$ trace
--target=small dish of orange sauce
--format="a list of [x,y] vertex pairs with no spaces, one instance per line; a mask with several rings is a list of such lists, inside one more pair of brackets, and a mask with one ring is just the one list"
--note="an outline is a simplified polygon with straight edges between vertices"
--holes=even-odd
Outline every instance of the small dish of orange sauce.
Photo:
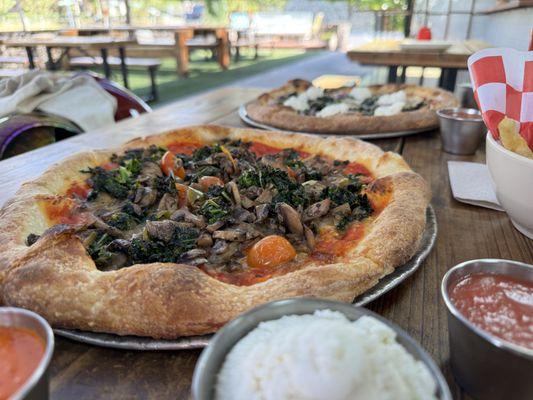
[[39,364],[45,352],[45,342],[33,331],[29,329],[21,327],[12,327],[0,326],[0,400],[6,400],[10,398],[22,387],[31,376]]

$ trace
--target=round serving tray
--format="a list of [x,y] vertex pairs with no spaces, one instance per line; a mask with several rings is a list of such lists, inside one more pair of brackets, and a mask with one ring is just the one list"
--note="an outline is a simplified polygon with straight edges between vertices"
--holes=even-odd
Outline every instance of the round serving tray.
[[[438,126],[434,126],[430,127],[403,131],[364,134],[354,134],[347,132],[343,132],[328,134],[329,135],[354,137],[360,139],[382,139],[406,136],[413,135],[418,133],[425,132],[435,129]],[[239,107],[238,114],[242,121],[253,127],[268,130],[283,131],[283,129],[278,128],[257,122],[249,117],[246,110],[246,104],[244,104]],[[306,133],[318,134],[325,135],[323,133],[307,132]]]
[[[184,350],[206,347],[212,335],[183,337],[172,340],[159,340],[146,337],[128,336],[122,336],[111,334],[62,329],[53,329],[56,334],[73,340],[98,346],[132,350]],[[426,211],[427,222],[418,252],[405,264],[396,268],[394,272],[382,278],[376,285],[359,296],[354,300],[353,304],[359,306],[365,305],[387,292],[399,284],[415,272],[429,254],[435,242],[437,234],[437,224],[434,210],[430,204]]]

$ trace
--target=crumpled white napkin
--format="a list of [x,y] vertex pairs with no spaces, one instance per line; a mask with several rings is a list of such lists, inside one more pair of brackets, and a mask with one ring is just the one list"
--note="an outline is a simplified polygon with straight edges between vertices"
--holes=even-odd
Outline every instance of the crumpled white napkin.
[[468,162],[448,161],[448,169],[451,187],[454,198],[459,201],[469,204],[488,208],[499,211],[504,211],[498,201],[494,191],[491,178],[486,164]]
[[61,116],[75,123],[85,131],[98,128],[115,122],[114,117],[117,105],[116,99],[102,88],[98,84],[92,77],[85,75],[72,76],[45,71],[33,70],[21,75],[0,80],[0,117],[15,113],[27,113],[37,110],[50,114]]

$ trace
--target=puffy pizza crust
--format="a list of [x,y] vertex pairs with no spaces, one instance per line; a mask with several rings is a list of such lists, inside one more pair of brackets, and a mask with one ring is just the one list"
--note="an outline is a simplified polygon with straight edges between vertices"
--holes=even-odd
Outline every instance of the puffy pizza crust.
[[[438,118],[434,110],[441,108],[458,106],[458,102],[452,93],[438,88],[430,88],[412,85],[400,84],[374,85],[368,87],[374,92],[380,94],[389,93],[404,89],[408,96],[413,95],[424,98],[428,106],[414,111],[404,112],[390,116],[365,116],[354,113],[339,114],[324,118],[299,114],[292,108],[277,104],[276,98],[295,92],[302,92],[312,85],[311,82],[297,79],[288,82],[284,86],[264,94],[254,101],[247,104],[246,109],[248,116],[255,121],[274,127],[291,131],[336,134],[366,134],[395,132],[438,127]],[[350,87],[344,90],[349,91]]]
[[358,295],[376,284],[378,280],[409,259],[416,251],[425,226],[425,211],[429,201],[429,188],[425,181],[410,169],[400,156],[359,140],[346,138],[319,138],[310,135],[208,126],[196,126],[132,141],[116,151],[153,144],[166,145],[179,141],[214,142],[226,137],[259,142],[278,147],[295,147],[305,151],[362,163],[378,178],[376,182],[392,190],[392,200],[367,229],[365,238],[349,251],[345,261],[327,265],[310,264],[299,270],[249,286],[237,286],[218,281],[193,266],[168,263],[140,264],[114,271],[104,272],[98,270],[80,242],[69,227],[61,227],[43,237],[31,247],[26,246],[25,239],[29,233],[41,233],[54,223],[47,220],[38,204],[44,199],[59,198],[73,182],[83,181],[86,177],[78,170],[106,163],[113,151],[104,151],[79,153],[53,166],[38,179],[25,184],[0,212],[0,302],[33,310],[41,314],[55,327],[172,339],[181,336],[213,332],[238,314],[254,306],[268,301],[292,297],[309,296],[350,302]]

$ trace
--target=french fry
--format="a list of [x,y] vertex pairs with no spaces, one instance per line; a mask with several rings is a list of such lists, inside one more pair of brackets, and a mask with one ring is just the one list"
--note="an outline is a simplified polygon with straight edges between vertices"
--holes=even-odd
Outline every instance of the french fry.
[[503,146],[507,149],[528,158],[533,159],[533,151],[529,147],[525,139],[520,135],[518,130],[517,123],[513,120],[506,117],[499,123],[498,127],[500,135],[500,140]]

